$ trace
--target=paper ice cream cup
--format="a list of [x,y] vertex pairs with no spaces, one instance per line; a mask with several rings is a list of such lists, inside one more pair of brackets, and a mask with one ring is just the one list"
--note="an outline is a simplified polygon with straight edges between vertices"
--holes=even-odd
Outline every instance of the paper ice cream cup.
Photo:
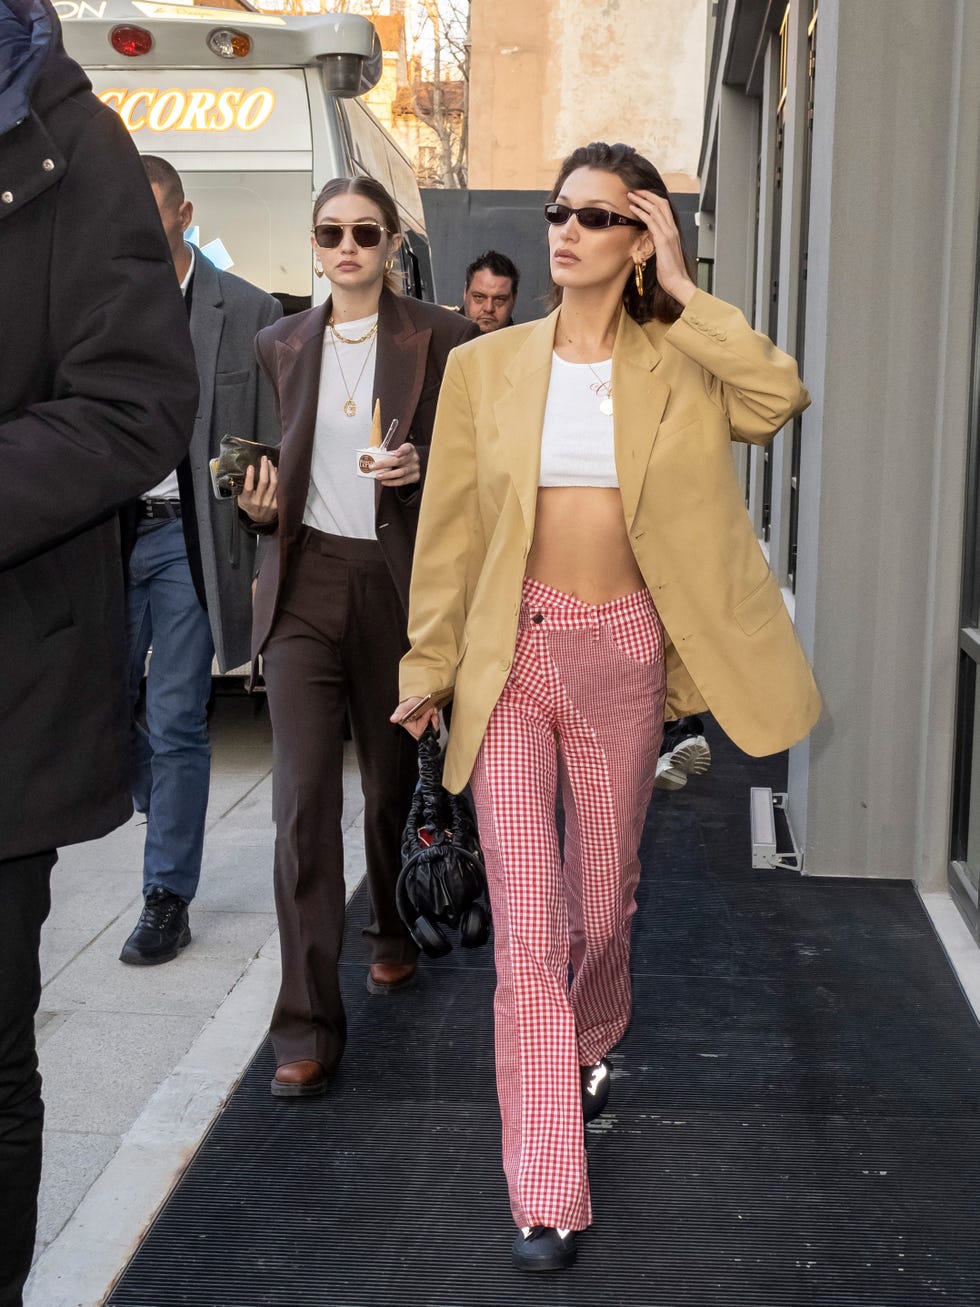
[[373,446],[355,450],[355,468],[357,476],[374,479],[377,471],[390,467],[394,461],[393,457],[389,451],[381,452],[377,446]]

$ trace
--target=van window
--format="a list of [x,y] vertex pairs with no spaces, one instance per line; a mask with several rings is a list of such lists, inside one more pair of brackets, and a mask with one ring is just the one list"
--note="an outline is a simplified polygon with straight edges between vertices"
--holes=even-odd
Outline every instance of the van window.
[[381,182],[387,190],[392,191],[392,185],[388,163],[390,144],[375,121],[357,100],[348,100],[344,105],[351,141],[352,156],[363,172]]
[[425,231],[425,224],[417,182],[411,164],[366,108],[358,100],[347,100],[345,104],[353,158],[362,171],[382,182],[391,194],[402,214],[405,225]]

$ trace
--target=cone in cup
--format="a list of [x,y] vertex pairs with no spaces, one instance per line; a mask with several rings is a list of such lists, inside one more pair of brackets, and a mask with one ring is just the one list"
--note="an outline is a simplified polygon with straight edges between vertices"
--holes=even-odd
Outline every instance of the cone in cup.
[[373,479],[377,471],[390,465],[390,457],[383,447],[381,428],[380,401],[376,401],[372,417],[369,445],[355,451],[357,475]]

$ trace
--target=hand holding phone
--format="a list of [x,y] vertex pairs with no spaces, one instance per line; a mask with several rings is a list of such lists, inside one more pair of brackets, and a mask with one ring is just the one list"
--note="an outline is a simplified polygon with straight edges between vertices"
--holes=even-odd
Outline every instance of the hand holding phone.
[[404,709],[400,703],[390,719],[393,723],[404,726],[414,736],[418,738],[431,718],[437,718],[438,711],[451,701],[453,694],[453,688],[447,688],[426,695],[408,709]]

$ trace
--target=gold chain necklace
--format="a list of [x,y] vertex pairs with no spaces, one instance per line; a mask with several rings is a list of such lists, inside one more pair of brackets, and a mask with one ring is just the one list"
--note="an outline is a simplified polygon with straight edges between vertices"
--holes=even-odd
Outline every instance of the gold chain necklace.
[[334,337],[344,343],[350,345],[356,345],[365,342],[377,332],[378,328],[377,320],[366,333],[360,337],[356,338],[349,338],[343,335],[335,326],[331,318],[328,325]]
[[[374,340],[368,349],[354,385],[353,389],[348,386],[341,362],[334,333],[331,338],[338,368],[347,397],[343,407],[344,414],[348,417],[354,417],[357,413],[357,406],[354,396],[374,349]],[[361,341],[345,343],[361,343],[376,331],[377,323],[374,328]]]

